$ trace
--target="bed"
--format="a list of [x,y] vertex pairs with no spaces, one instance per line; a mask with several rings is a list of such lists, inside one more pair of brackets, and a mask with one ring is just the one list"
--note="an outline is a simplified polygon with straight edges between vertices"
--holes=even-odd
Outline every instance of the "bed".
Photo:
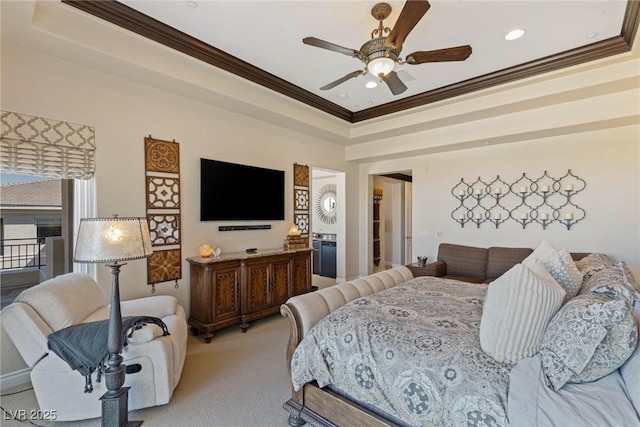
[[[326,426],[339,425],[395,426],[470,425],[590,425],[589,420],[602,425],[640,426],[640,417],[632,401],[638,399],[637,392],[627,387],[619,369],[600,379],[582,384],[567,384],[558,392],[550,390],[538,350],[516,362],[487,354],[481,343],[480,328],[489,285],[469,283],[433,277],[413,277],[406,267],[396,268],[292,299],[282,306],[281,313],[290,318],[291,332],[287,355],[292,381],[292,398],[284,404],[292,427],[306,424]],[[637,350],[624,349],[632,354],[637,368],[640,358]],[[635,339],[630,345],[637,348],[637,325]]]

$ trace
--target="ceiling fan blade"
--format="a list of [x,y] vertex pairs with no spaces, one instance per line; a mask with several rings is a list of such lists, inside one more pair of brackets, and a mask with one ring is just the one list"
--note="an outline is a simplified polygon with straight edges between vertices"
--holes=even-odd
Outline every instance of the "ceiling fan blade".
[[319,89],[322,90],[328,90],[333,88],[353,78],[357,77],[366,73],[365,71],[359,70],[348,74],[341,78],[324,86]]
[[413,65],[431,62],[462,61],[467,59],[472,54],[472,49],[470,45],[465,45],[456,47],[427,51],[420,51],[409,54],[406,58],[406,62]]
[[308,45],[317,47],[337,52],[349,56],[358,58],[359,51],[341,46],[333,43],[329,42],[313,37],[306,37],[303,39],[303,43]]
[[385,41],[386,46],[392,46],[397,49],[402,46],[405,39],[415,26],[431,7],[427,0],[407,0],[392,30],[387,37]]
[[383,79],[393,94],[396,95],[400,94],[406,91],[407,89],[406,85],[402,82],[395,71],[391,71],[391,72],[384,76],[383,75]]

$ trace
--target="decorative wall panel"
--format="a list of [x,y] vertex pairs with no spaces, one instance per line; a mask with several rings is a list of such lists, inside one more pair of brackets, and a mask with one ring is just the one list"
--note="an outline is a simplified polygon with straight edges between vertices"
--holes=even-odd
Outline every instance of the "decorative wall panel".
[[152,292],[154,292],[156,283],[164,282],[174,280],[181,278],[181,248],[176,249],[162,250],[154,250],[153,254],[148,259],[148,282],[152,287]]
[[569,170],[563,176],[553,177],[545,171],[541,176],[532,178],[523,172],[522,176],[510,183],[499,176],[489,180],[479,178],[468,182],[463,178],[452,188],[451,193],[458,202],[458,206],[451,212],[451,217],[463,227],[467,224],[475,225],[479,228],[482,224],[491,224],[497,228],[509,220],[521,224],[523,229],[532,224],[539,224],[544,230],[553,223],[564,225],[568,231],[574,225],[585,218],[586,211],[575,202],[575,196],[586,188],[586,182]]
[[180,244],[180,215],[148,214],[147,217],[149,225],[150,236],[153,246],[159,246],[176,244]]
[[147,209],[180,209],[180,183],[179,178],[170,178],[158,176],[151,176],[147,175]]
[[[177,281],[181,276],[180,185],[179,144],[174,141],[166,141],[154,139],[150,136],[145,139],[146,200],[147,217],[154,254],[147,261],[148,284],[152,286],[151,292],[155,292],[155,284],[168,281],[175,280],[175,288],[179,287]],[[163,249],[154,249],[161,246]]]
[[309,191],[310,175],[310,171],[309,166],[295,163],[294,166],[294,192],[293,196],[294,210],[293,214],[294,222],[297,226],[301,236],[304,240],[307,247],[309,245],[310,217],[310,204],[309,199],[310,195]]

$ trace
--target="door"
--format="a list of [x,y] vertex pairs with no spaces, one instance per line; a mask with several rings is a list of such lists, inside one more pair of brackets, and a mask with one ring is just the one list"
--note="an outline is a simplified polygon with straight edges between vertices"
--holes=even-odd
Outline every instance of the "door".
[[290,264],[291,256],[287,255],[272,257],[271,268],[269,305],[272,306],[284,304],[287,300],[289,296],[290,270]]
[[211,301],[213,305],[211,309],[213,316],[212,322],[218,322],[227,319],[235,318],[240,315],[240,296],[238,290],[239,286],[240,270],[239,263],[234,262],[211,266],[206,267],[211,270]]
[[257,258],[246,262],[246,269],[247,293],[246,297],[247,305],[247,313],[253,313],[270,307],[269,295],[270,291],[270,265],[269,258]]
[[310,252],[302,252],[294,254],[293,261],[293,284],[292,286],[293,296],[309,292],[311,289],[310,260]]
[[404,212],[404,225],[405,223],[404,232],[404,264],[410,264],[413,262],[412,247],[412,183],[410,182],[405,183]]

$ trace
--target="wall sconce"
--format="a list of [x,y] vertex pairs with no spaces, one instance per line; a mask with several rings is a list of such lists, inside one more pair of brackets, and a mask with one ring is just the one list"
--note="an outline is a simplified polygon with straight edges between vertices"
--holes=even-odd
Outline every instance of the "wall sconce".
[[[524,172],[521,177],[509,184],[498,176],[490,182],[484,181],[479,177],[474,182],[466,182],[463,177],[452,189],[451,193],[460,204],[451,212],[451,217],[463,227],[467,222],[474,222],[478,227],[485,222],[492,223],[498,228],[502,224],[508,221],[515,221],[524,228],[533,223],[540,224],[544,230],[549,224],[558,223],[565,225],[568,230],[575,224],[585,218],[586,212],[573,201],[573,197],[586,188],[586,182],[568,170],[566,174],[558,178],[548,175],[546,171],[539,178],[530,178]],[[482,212],[479,218],[477,212]]]

